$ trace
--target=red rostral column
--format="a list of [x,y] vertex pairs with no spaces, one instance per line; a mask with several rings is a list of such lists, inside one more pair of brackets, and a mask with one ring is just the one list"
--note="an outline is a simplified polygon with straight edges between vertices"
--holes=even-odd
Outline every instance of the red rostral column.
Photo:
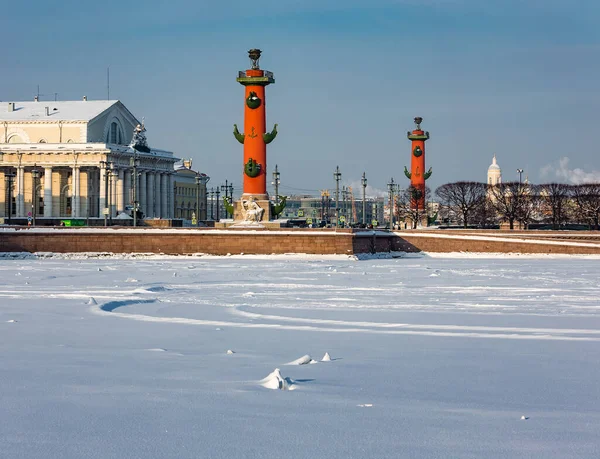
[[244,133],[240,133],[236,125],[234,125],[234,135],[238,141],[244,145],[243,172],[243,193],[242,198],[252,197],[256,200],[268,200],[266,175],[267,170],[266,146],[277,136],[277,123],[270,133],[266,132],[266,105],[265,90],[266,86],[275,82],[273,73],[259,69],[259,61],[262,51],[258,49],[252,49],[248,51],[251,62],[251,68],[245,71],[239,71],[237,81],[245,87],[244,116]]
[[407,133],[408,139],[411,140],[411,171],[409,172],[405,166],[404,170],[405,176],[411,180],[411,189],[412,195],[411,208],[425,209],[425,181],[431,176],[432,172],[431,168],[425,173],[425,141],[429,139],[429,132],[424,132],[420,126],[423,120],[421,117],[415,117],[414,122],[416,125],[416,129]]

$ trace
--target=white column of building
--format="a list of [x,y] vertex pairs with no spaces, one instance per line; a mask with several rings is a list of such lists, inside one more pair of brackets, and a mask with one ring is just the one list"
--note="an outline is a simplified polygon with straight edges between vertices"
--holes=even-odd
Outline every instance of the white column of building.
[[130,169],[125,169],[123,172],[123,198],[124,202],[123,211],[128,206],[132,204],[132,174]]
[[109,194],[110,214],[113,218],[116,214],[117,206],[116,201],[117,192],[116,194],[117,187],[117,177],[118,173],[116,169],[112,169],[109,178]]
[[80,217],[80,167],[75,165],[72,169],[72,216],[76,218]]
[[168,180],[168,174],[164,173],[161,176],[161,218],[168,218],[168,190],[167,186]]
[[124,209],[124,173],[123,169],[119,169],[117,173],[116,188],[116,204],[117,208],[116,211],[117,215],[125,210]]
[[17,166],[16,182],[17,180],[16,187],[15,186],[17,192],[16,201],[16,217],[22,217],[26,216],[25,208],[24,195],[24,166]]
[[155,185],[154,189],[155,193],[155,218],[161,218],[161,210],[162,212],[161,206],[162,202],[161,195],[162,197],[161,190],[161,173],[156,171],[155,176]]
[[147,175],[145,170],[140,173],[139,185],[139,189],[138,193],[139,195],[138,200],[140,204],[139,207],[144,216],[148,216],[147,205],[147,195],[146,191],[147,185]]
[[168,212],[168,217],[172,219],[175,215],[174,209],[175,207],[175,195],[173,185],[174,187],[174,179],[173,174],[169,173],[168,176],[168,200],[169,198],[168,207],[169,211]]
[[[90,168],[86,168],[86,169],[83,173],[83,184],[80,183],[81,197],[80,198],[80,217],[88,218],[93,216],[93,210],[94,206],[92,201],[93,191],[93,186],[92,188],[94,174]],[[80,181],[81,183],[81,175],[80,173]]]
[[103,210],[107,205],[105,193],[106,191],[105,185],[106,185],[106,167],[100,167],[99,170],[99,212],[100,216],[103,216]]
[[52,194],[52,167],[49,166],[44,168],[44,218],[53,217]]
[[147,217],[150,218],[154,217],[154,195],[155,197],[154,188],[154,173],[149,170],[146,174],[146,205]]

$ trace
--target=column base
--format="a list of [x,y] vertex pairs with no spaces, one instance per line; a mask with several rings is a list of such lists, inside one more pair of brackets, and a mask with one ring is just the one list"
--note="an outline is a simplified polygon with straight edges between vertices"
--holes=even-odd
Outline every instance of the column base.
[[262,222],[266,222],[270,221],[272,216],[271,211],[271,205],[267,194],[261,195],[257,195],[243,194],[240,200],[234,202],[234,226],[259,226]]

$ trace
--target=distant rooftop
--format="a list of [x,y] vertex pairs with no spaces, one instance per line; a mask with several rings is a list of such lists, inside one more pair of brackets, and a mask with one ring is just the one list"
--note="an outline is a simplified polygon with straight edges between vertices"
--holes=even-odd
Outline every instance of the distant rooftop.
[[[58,101],[0,102],[0,121],[35,121],[46,120],[91,121],[112,106],[118,103],[118,100],[84,100],[80,101]],[[46,113],[46,107],[48,107],[48,116]],[[15,104],[14,105],[11,111],[11,104]]]

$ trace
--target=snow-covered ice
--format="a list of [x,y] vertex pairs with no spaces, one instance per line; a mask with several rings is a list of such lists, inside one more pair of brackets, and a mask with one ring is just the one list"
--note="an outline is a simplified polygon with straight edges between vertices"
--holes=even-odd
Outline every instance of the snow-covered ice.
[[[289,458],[600,458],[600,271],[597,257],[459,255],[416,256],[356,261],[346,256],[177,257],[138,255],[23,255],[0,256],[0,457],[21,458],[262,458],[275,455]],[[318,363],[309,356],[324,356]]]

